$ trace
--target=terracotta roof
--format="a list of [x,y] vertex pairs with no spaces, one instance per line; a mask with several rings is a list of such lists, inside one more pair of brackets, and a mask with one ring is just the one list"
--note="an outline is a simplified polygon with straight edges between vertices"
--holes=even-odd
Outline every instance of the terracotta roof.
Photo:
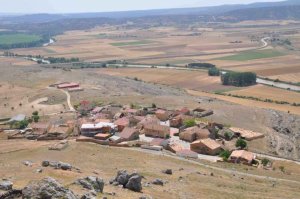
[[146,124],[144,125],[144,129],[149,129],[159,131],[170,131],[170,127],[158,124],[150,123],[151,124]]
[[128,139],[134,134],[138,132],[137,130],[132,128],[126,127],[125,127],[121,133],[120,132],[119,137],[126,139]]
[[203,144],[209,148],[213,150],[216,149],[220,148],[222,146],[214,140],[213,140],[209,138],[205,139],[203,139],[195,141],[191,144],[195,145],[193,144],[198,144],[202,143]]
[[56,126],[52,126],[49,131],[50,135],[52,133],[64,134],[68,132],[69,128],[69,127]]
[[243,136],[246,140],[250,140],[263,137],[264,135],[261,133],[255,132],[250,130],[240,129],[242,128],[231,127],[230,130],[236,133],[240,133],[241,135],[242,138]]
[[77,83],[72,83],[74,82],[70,83],[66,83],[60,84],[56,87],[61,88],[75,87],[79,87],[79,84]]
[[121,118],[120,118],[115,121],[114,124],[120,126],[124,126],[129,125],[130,121],[129,122],[129,118],[125,117]]
[[243,150],[235,150],[237,151],[233,151],[230,157],[231,158],[241,158],[246,160],[250,162],[251,161],[254,159],[255,159],[255,155],[251,152],[250,152]]

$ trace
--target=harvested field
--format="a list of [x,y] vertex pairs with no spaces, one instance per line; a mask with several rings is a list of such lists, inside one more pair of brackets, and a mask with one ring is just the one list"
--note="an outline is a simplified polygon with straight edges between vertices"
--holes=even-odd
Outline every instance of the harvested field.
[[283,101],[291,103],[300,103],[300,93],[286,90],[281,89],[268,86],[260,85],[256,85],[254,86],[239,90],[227,92],[227,94],[230,94],[242,96],[254,97],[254,96],[264,100],[266,99],[270,99],[275,101]]
[[181,88],[191,89],[205,91],[209,92],[213,91],[222,90],[230,90],[235,87],[221,85],[220,77],[210,77],[207,75],[207,71],[203,70],[204,71],[191,71],[183,70],[161,69],[157,69],[153,68],[149,69],[133,68],[120,68],[118,69],[100,69],[99,72],[100,73],[116,76],[135,78],[148,82],[169,85]]

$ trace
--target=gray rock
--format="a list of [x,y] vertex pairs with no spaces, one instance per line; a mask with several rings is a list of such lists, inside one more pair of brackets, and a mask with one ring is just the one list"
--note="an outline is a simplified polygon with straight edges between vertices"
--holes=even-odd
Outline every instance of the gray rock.
[[87,193],[82,196],[81,199],[96,199],[97,197],[96,198],[97,194],[95,191],[91,191]]
[[72,165],[71,165],[67,163],[59,162],[59,168],[63,170],[71,170],[72,169]]
[[119,185],[121,185],[125,186],[127,183],[130,177],[126,170],[121,170],[120,172],[119,170],[116,178],[115,181],[117,181]]
[[96,177],[92,176],[88,176],[88,177],[82,179],[78,179],[75,183],[80,185],[85,188],[90,190],[103,193],[104,186],[104,182],[103,179]]
[[50,164],[50,162],[46,160],[41,162],[43,163],[41,165],[44,167],[48,167]]
[[152,199],[152,197],[148,195],[142,195],[144,196],[140,196],[139,199]]
[[32,166],[32,162],[30,161],[23,161],[23,163],[26,167],[27,166],[31,167]]
[[129,179],[127,184],[124,186],[128,189],[136,192],[140,192],[142,189],[142,183],[141,185],[142,177],[139,175],[135,175],[133,176]]
[[169,175],[172,175],[173,171],[172,173],[172,169],[165,169],[167,170],[163,170],[162,172]]
[[156,178],[158,179],[154,179],[156,180],[152,181],[152,184],[157,185],[163,186],[164,185],[164,181],[160,179]]
[[44,170],[40,168],[36,170],[36,173],[42,173],[43,171]]
[[13,183],[7,180],[2,180],[4,181],[0,181],[0,190],[9,191],[7,190],[12,190],[13,184]]
[[52,199],[56,198],[73,199],[78,199],[78,197],[70,190],[65,188],[53,178],[48,177],[40,181],[31,183],[24,188],[22,192],[23,196],[23,199],[33,199],[31,198],[40,199]]

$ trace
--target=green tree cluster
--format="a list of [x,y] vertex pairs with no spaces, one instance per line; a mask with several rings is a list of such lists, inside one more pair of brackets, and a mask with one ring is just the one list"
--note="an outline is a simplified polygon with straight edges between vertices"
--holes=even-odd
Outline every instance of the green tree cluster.
[[223,85],[230,85],[240,87],[255,85],[257,77],[255,73],[249,72],[228,72],[224,74],[222,74],[221,79]]

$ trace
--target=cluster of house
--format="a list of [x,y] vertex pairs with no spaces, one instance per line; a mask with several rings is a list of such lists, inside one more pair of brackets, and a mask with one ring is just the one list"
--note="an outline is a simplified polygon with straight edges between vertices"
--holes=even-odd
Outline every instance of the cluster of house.
[[49,86],[51,87],[55,87],[59,89],[63,89],[68,91],[70,92],[83,91],[83,88],[79,86],[81,85],[79,83],[69,82],[59,82],[61,83],[57,83]]
[[263,134],[238,128],[226,128],[223,124],[213,123],[196,122],[195,126],[188,127],[188,121],[195,121],[195,119],[207,116],[213,114],[213,111],[200,108],[192,110],[185,108],[178,110],[168,110],[156,108],[148,108],[134,109],[129,106],[117,106],[111,105],[109,106],[97,107],[89,111],[89,115],[79,118],[79,130],[81,135],[77,139],[77,141],[86,142],[92,142],[106,145],[127,147],[134,146],[138,146],[145,149],[158,150],[166,149],[180,156],[192,158],[198,158],[200,154],[214,156],[218,155],[224,150],[230,150],[231,154],[229,160],[233,162],[239,162],[250,165],[255,158],[253,153],[243,150],[237,150],[226,146],[226,141],[239,137],[250,141],[251,140],[263,137]]
[[[167,150],[172,152],[181,157],[196,158],[200,158],[206,156],[217,156],[224,150],[230,151],[231,155],[228,161],[251,165],[256,156],[252,153],[235,147],[235,139],[242,138],[248,141],[256,139],[262,138],[263,134],[247,130],[232,127],[230,128],[214,122],[200,122],[201,120],[196,118],[206,117],[213,114],[213,111],[200,108],[192,110],[185,108],[178,110],[169,110],[158,108],[149,107],[143,108],[132,108],[131,106],[109,105],[100,107],[96,107],[87,101],[80,102],[80,109],[86,110],[81,112],[79,110],[77,121],[33,122],[25,129],[10,135],[9,139],[27,138],[33,140],[63,140],[67,138],[71,135],[79,135],[76,140],[79,142],[92,142],[104,145],[124,147],[129,147],[133,146],[151,150]],[[20,115],[10,119],[18,121],[25,119],[25,115]],[[57,88],[65,88],[65,84],[59,84]]]
[[54,123],[48,122],[38,122],[36,123],[34,122],[28,125],[28,127],[23,130],[17,131],[14,133],[9,135],[7,139],[18,139],[25,138],[31,140],[39,140],[37,141],[46,140],[63,140],[67,138],[72,134],[75,127],[75,122],[73,121],[69,121],[65,122],[58,122]]

